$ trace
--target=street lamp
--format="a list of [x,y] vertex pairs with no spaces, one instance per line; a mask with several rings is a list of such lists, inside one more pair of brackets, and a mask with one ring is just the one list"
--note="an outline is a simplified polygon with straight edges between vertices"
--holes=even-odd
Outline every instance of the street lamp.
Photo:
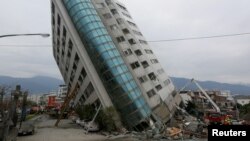
[[41,36],[45,38],[50,36],[50,34],[46,33],[34,33],[30,34],[12,34],[4,35],[0,35],[0,38],[8,37],[19,36]]

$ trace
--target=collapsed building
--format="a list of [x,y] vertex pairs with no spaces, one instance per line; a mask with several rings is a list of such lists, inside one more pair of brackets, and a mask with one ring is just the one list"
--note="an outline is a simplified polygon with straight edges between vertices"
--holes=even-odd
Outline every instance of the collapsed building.
[[158,122],[165,123],[171,119],[173,114],[176,110],[176,106],[182,101],[180,95],[176,93],[174,85],[160,64],[143,35],[140,31],[138,27],[134,22],[130,14],[125,6],[117,0],[51,0],[51,6],[53,42],[53,54],[65,82],[69,90],[77,88],[76,95],[74,101],[74,105],[84,105],[91,104],[97,107],[101,104],[103,108],[114,107],[119,114],[124,125],[129,129],[141,130],[150,126],[150,124]]

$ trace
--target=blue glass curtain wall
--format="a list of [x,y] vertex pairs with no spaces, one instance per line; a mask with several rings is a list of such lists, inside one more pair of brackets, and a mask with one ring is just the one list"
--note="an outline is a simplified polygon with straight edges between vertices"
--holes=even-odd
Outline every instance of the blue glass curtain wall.
[[135,126],[143,120],[147,118],[151,115],[151,111],[148,105],[145,101],[140,90],[124,62],[118,50],[112,40],[100,18],[95,9],[91,0],[63,0],[65,6],[85,46],[92,61],[110,96],[112,101],[120,113],[122,118],[124,122],[131,127]]

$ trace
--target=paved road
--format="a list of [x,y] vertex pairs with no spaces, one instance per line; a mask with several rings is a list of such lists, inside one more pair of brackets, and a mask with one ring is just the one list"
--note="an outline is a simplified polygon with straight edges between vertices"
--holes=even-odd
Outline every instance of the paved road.
[[84,134],[84,130],[71,122],[70,120],[62,120],[57,128],[54,127],[54,123],[57,121],[53,119],[50,119],[46,116],[44,115],[41,119],[37,121],[36,126],[36,131],[34,135],[20,136],[17,139],[17,141],[102,141],[108,138],[105,137],[105,136],[94,134]]
[[[85,134],[83,129],[75,124],[74,124],[69,120],[62,120],[57,128],[54,125],[56,121],[55,119],[50,119],[48,116],[44,115],[39,118],[39,119],[35,121],[36,129],[36,131],[34,135],[26,136],[19,136],[16,141],[118,141],[116,140],[123,141],[139,141],[138,139],[128,136],[130,137],[120,137],[108,138],[104,136],[97,134],[93,133]],[[185,140],[188,141],[206,141],[206,139],[197,139],[195,140]],[[170,140],[165,140],[168,141]]]

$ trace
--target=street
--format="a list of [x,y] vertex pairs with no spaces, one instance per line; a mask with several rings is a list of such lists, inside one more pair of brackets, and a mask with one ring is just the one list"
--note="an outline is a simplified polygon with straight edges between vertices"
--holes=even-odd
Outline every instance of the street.
[[30,135],[20,136],[17,138],[17,141],[101,141],[107,139],[105,136],[100,135],[92,133],[88,134],[85,134],[83,129],[75,124],[74,124],[69,120],[62,120],[59,125],[58,127],[54,127],[54,123],[57,121],[55,119],[51,119],[46,115],[42,115],[40,119],[39,119],[35,122],[36,130],[34,135]]

